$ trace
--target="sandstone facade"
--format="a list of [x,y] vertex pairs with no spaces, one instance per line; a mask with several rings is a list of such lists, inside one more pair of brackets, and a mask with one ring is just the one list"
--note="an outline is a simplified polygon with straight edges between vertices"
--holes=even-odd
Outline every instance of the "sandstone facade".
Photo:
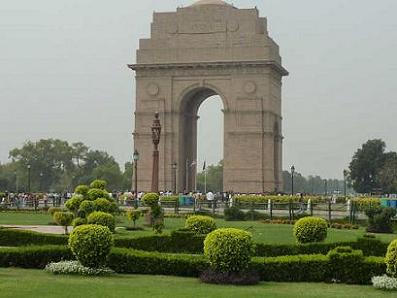
[[141,156],[138,166],[138,189],[145,191],[150,191],[152,162],[151,126],[155,112],[159,112],[163,129],[160,147],[160,189],[172,191],[174,183],[172,164],[177,163],[177,187],[179,191],[193,189],[196,169],[192,165],[197,156],[197,114],[199,106],[204,100],[213,95],[218,95],[222,98],[224,109],[224,190],[237,192],[254,193],[282,190],[282,126],[281,101],[282,77],[289,74],[282,66],[278,45],[268,36],[266,19],[259,16],[258,9],[238,9],[220,0],[201,0],[186,8],[178,8],[176,12],[154,13],[150,38],[140,40],[140,46],[137,52],[137,63],[128,67],[136,72],[136,103],[134,143]]

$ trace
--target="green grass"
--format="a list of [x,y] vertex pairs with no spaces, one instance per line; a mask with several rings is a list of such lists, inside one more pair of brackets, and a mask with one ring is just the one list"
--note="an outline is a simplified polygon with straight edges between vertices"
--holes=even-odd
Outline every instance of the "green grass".
[[262,283],[256,286],[242,287],[209,285],[200,283],[198,279],[157,276],[127,275],[117,275],[113,277],[98,278],[71,276],[56,276],[37,270],[7,269],[0,269],[0,297],[8,298],[31,297],[38,297],[42,298],[51,297],[63,298],[68,297],[96,297],[137,297],[141,298],[148,297],[168,297],[179,298],[193,297],[197,298],[202,297],[208,298],[213,297],[219,298],[248,297],[270,297],[274,298],[317,297],[360,298],[365,297],[369,298],[374,297],[395,297],[396,293],[381,292],[369,286],[357,286],[333,284],[299,283]]
[[[269,244],[294,244],[295,242],[292,232],[292,225],[278,225],[264,224],[260,222],[253,222],[249,221],[245,222],[227,222],[221,219],[216,219],[218,227],[234,227],[250,231],[253,233],[254,241]],[[0,224],[19,225],[48,225],[52,220],[50,216],[46,213],[30,213],[0,212]],[[330,229],[328,235],[326,242],[354,241],[365,233],[364,229],[354,230],[344,230]],[[163,232],[169,233],[173,230],[180,228],[184,226],[184,219],[178,218],[166,218],[165,221],[166,228]],[[126,230],[118,230],[118,237],[135,237],[147,235],[153,235],[152,229],[146,227],[144,231],[127,232]],[[388,243],[397,238],[397,234],[380,234],[376,237]],[[118,226],[126,226],[127,222],[125,217],[118,217]],[[138,223],[138,225],[143,226],[145,220],[141,219]]]

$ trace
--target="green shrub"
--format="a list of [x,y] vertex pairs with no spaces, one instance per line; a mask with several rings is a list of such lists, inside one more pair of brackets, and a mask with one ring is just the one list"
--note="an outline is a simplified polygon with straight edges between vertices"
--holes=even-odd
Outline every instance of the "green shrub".
[[81,203],[79,208],[78,213],[80,216],[81,217],[85,218],[93,212],[96,211],[96,206],[93,201],[86,200]]
[[97,180],[92,181],[90,185],[90,188],[93,189],[98,189],[105,190],[107,185],[107,182],[105,180],[101,180],[97,179]]
[[0,267],[10,267],[30,269],[43,269],[48,264],[52,262],[58,262],[64,260],[73,260],[73,255],[70,250],[67,246],[24,246],[26,247],[6,248],[0,248]]
[[133,224],[133,227],[136,228],[136,221],[141,217],[142,213],[141,211],[137,209],[129,208],[126,213],[127,219],[131,222],[132,220]]
[[74,193],[82,196],[85,198],[86,198],[88,194],[89,188],[87,185],[80,185],[76,187]]
[[[108,258],[108,267],[119,273],[183,276],[197,277],[203,271],[208,269],[209,265],[203,255],[171,254],[139,251],[122,248],[113,248]],[[253,258],[248,270],[258,271],[262,281],[287,282],[321,282],[333,280],[334,276],[330,269],[332,265],[327,255],[298,255],[294,256],[287,256],[263,258]],[[65,246],[30,246],[14,248],[0,248],[0,267],[10,267],[40,269],[44,268],[47,264],[64,260],[72,260],[73,256],[70,250]],[[360,265],[349,269],[351,275],[345,275],[349,280],[359,284],[370,284],[372,277],[383,275],[386,270],[384,258],[374,257],[368,257],[363,259]],[[156,236],[161,239],[165,236]]]
[[293,232],[296,239],[298,243],[302,244],[307,243],[317,242],[321,242],[325,240],[327,236],[327,223],[324,219],[316,217],[304,217],[296,222],[294,226]]
[[102,198],[107,198],[109,197],[109,193],[105,190],[99,189],[94,188],[89,190],[87,195],[89,200],[94,201],[97,199]]
[[245,219],[245,213],[237,207],[231,207],[229,208],[225,208],[224,211],[224,219],[227,221],[244,221]]
[[80,196],[73,196],[72,198],[66,201],[65,206],[68,210],[76,215],[80,207],[80,205],[84,200],[84,198]]
[[111,214],[99,211],[97,211],[90,214],[87,219],[88,224],[94,224],[103,226],[108,227],[110,231],[114,232],[115,231],[116,223],[115,217]]
[[151,207],[151,208],[157,205],[158,205],[159,199],[159,195],[156,193],[147,193],[142,197],[142,201],[143,205],[147,207]]
[[12,229],[0,228],[0,246],[9,247],[25,246],[38,245],[67,245],[68,236],[63,235],[51,234],[39,233],[31,231],[18,230]]
[[114,248],[109,257],[109,267],[118,273],[138,274],[161,275],[165,275],[189,277],[198,277],[199,273],[207,268],[208,268],[208,263],[202,255],[169,254],[154,252],[148,252],[119,248]]
[[207,216],[194,215],[187,218],[185,225],[186,228],[190,230],[196,234],[207,234],[215,230],[216,228],[216,224],[215,220],[211,217]]
[[117,210],[117,205],[115,202],[111,202],[109,199],[103,198],[99,198],[94,201],[94,207],[96,211],[101,211],[107,213],[115,213]]
[[69,246],[71,250],[81,264],[87,267],[92,268],[98,268],[106,265],[107,259],[112,247],[113,243],[113,239],[112,234],[108,228],[104,226],[98,225],[84,225],[78,227],[74,229],[69,238]]
[[48,209],[48,213],[53,217],[56,212],[63,212],[64,210],[63,208],[57,207],[51,207]]
[[250,221],[264,220],[269,219],[269,215],[264,213],[260,213],[260,212],[253,210],[251,210],[246,213],[245,214],[245,220]]
[[87,220],[84,218],[79,218],[81,217],[74,219],[72,223],[73,227],[75,228],[79,226],[87,224]]
[[335,281],[339,282],[350,283],[355,284],[362,276],[357,276],[356,272],[363,262],[364,258],[362,250],[354,250],[350,247],[337,247],[329,252],[327,256],[329,257],[330,263],[328,278]]
[[368,216],[368,220],[369,224],[367,228],[367,232],[376,233],[393,233],[393,225],[392,218],[397,215],[396,214],[396,210],[391,208],[373,207],[371,207],[366,209],[366,215]]
[[242,230],[230,228],[219,229],[212,232],[207,236],[204,242],[204,253],[207,258],[208,259],[212,269],[216,271],[225,273],[232,272],[239,272],[247,270],[250,262],[251,256],[253,252],[253,245],[251,233]]
[[284,256],[260,258],[257,257],[252,260],[252,268],[259,273],[261,277],[261,280],[267,281],[284,282],[324,282],[328,271],[329,259],[324,255],[318,255],[315,254],[311,255],[304,255]]
[[65,234],[68,234],[68,226],[70,226],[71,225],[74,218],[74,216],[72,213],[68,212],[55,212],[53,216],[53,218],[56,224],[57,224],[64,227],[65,231]]
[[397,239],[393,241],[392,241],[389,246],[387,252],[386,257],[387,273],[393,277],[397,278]]

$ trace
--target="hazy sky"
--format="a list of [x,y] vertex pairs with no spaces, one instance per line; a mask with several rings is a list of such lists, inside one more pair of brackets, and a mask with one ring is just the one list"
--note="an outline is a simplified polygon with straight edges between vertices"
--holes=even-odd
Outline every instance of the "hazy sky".
[[[133,111],[135,96],[133,74],[125,65],[134,62],[139,38],[148,38],[153,11],[173,11],[178,5],[188,5],[194,1],[151,0],[116,0],[0,0],[0,161],[6,162],[9,150],[22,145],[25,141],[53,137],[67,140],[71,142],[82,141],[93,148],[106,150],[122,163],[131,159]],[[397,0],[256,0],[233,1],[235,6],[242,8],[258,7],[261,15],[268,17],[269,33],[280,44],[284,65],[291,73],[284,81],[283,97],[284,137],[284,169],[294,164],[299,172],[339,178],[356,149],[369,138],[383,138],[390,149],[397,151]],[[220,100],[207,100],[200,110],[201,116],[199,143],[200,160],[206,159],[211,164],[221,159],[222,119]],[[220,128],[214,132],[215,125]]]

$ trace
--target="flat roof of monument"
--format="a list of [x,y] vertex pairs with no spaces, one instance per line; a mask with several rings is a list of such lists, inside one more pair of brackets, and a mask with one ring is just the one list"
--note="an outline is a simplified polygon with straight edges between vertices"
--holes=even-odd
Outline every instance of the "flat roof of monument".
[[214,5],[229,6],[233,7],[234,6],[224,1],[220,0],[199,0],[192,4],[191,7],[205,5]]

